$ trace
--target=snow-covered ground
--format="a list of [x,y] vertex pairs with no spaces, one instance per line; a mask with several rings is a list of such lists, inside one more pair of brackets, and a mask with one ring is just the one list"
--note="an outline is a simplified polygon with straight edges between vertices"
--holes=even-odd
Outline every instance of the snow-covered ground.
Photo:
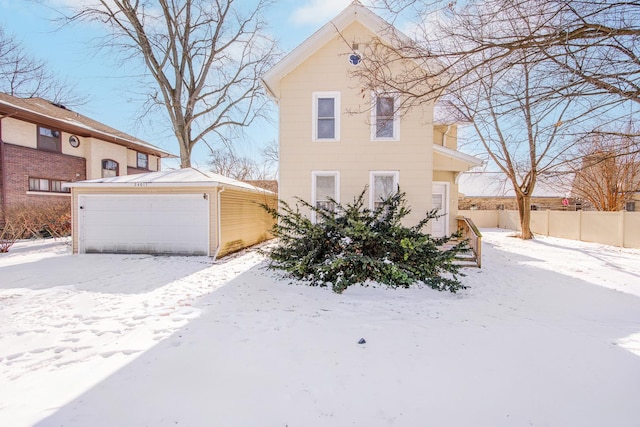
[[524,242],[501,230],[485,230],[483,269],[468,269],[463,280],[470,288],[455,295],[422,288],[391,290],[380,287],[355,287],[338,296],[327,289],[296,285],[265,269],[264,258],[253,250],[214,263],[205,257],[161,257],[126,255],[71,255],[67,241],[20,242],[7,254],[0,255],[0,426],[301,426],[640,426],[640,251],[543,237]]

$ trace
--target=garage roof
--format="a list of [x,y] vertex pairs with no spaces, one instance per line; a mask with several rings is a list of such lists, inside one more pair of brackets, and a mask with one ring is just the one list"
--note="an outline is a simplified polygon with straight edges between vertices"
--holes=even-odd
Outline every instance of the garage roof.
[[81,181],[65,184],[66,187],[94,187],[98,188],[111,187],[217,187],[232,187],[242,190],[263,193],[273,193],[269,191],[241,181],[226,177],[222,175],[207,171],[203,171],[193,168],[185,168],[183,169],[154,172],[113,177]]

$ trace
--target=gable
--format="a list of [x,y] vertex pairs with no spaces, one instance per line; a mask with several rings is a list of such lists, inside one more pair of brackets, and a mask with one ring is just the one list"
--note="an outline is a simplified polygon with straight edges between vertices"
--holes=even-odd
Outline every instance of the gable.
[[[340,38],[351,54],[350,45],[353,41],[347,33],[352,24],[358,23],[361,29],[367,30],[369,40],[374,36],[380,39],[387,44],[393,45],[396,38],[409,42],[408,38],[396,30],[393,26],[361,4],[356,0],[333,19],[323,26],[311,36],[295,48],[263,76],[262,83],[272,98],[277,102],[280,98],[280,83],[282,79],[321,50],[327,44]],[[348,57],[344,57],[345,64]]]
[[314,91],[331,90],[348,85],[354,86],[355,82],[347,83],[350,79],[349,73],[353,70],[354,66],[350,64],[348,60],[353,51],[353,45],[362,45],[370,44],[375,34],[358,22],[354,22],[340,34],[336,34],[313,54],[301,61],[285,75],[281,78],[278,84],[279,91],[278,97],[292,86],[305,86],[312,87]]

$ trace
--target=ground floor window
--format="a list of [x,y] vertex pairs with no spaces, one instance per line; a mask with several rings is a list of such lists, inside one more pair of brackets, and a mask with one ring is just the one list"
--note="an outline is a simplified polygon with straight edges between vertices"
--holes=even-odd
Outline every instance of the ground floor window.
[[43,178],[35,178],[29,177],[29,191],[45,192],[62,193],[69,193],[71,189],[63,188],[63,184],[67,183],[67,181],[56,180]]
[[312,203],[316,208],[330,210],[335,210],[335,202],[339,202],[339,173],[335,171],[314,171],[312,174]]
[[399,171],[370,171],[370,208],[375,209],[381,206],[383,201],[398,191],[399,179]]

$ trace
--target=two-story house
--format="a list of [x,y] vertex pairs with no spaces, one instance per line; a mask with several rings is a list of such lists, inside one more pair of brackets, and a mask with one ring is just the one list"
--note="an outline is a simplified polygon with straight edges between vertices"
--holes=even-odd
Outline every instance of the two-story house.
[[59,201],[70,202],[70,191],[63,184],[82,180],[133,174],[161,170],[161,159],[174,156],[157,147],[84,116],[64,107],[39,98],[24,99],[0,93],[0,223],[8,210],[16,206],[27,205],[31,208]]
[[391,42],[386,39],[390,25],[356,0],[342,12],[292,51],[264,75],[263,85],[279,107],[279,198],[293,205],[297,196],[317,206],[326,205],[329,198],[342,202],[350,202],[368,185],[368,199],[371,207],[400,187],[406,194],[412,213],[406,221],[416,224],[431,208],[438,208],[443,216],[431,224],[431,234],[444,235],[455,231],[458,194],[456,180],[460,173],[480,164],[481,160],[457,151],[457,121],[452,115],[442,114],[434,122],[434,103],[425,103],[400,114],[398,108],[402,95],[395,93],[379,93],[366,90],[353,72],[361,60],[366,61],[367,46],[373,46],[374,39]]

